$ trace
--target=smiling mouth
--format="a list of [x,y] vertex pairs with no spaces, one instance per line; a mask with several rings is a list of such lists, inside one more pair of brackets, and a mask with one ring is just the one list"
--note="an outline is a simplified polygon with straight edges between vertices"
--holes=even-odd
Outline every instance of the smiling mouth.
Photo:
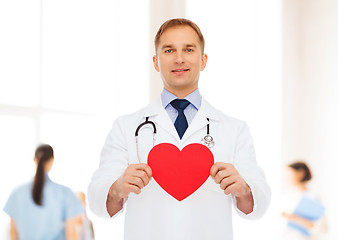
[[175,69],[170,72],[186,72],[190,70],[188,69]]

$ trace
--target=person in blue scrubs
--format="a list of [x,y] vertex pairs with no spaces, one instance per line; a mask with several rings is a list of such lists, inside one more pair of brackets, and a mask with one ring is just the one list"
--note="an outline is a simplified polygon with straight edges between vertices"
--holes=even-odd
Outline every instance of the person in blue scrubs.
[[84,212],[84,208],[73,192],[68,188],[59,184],[54,183],[48,176],[48,172],[51,170],[54,160],[53,148],[49,145],[43,144],[36,149],[34,160],[37,166],[35,176],[33,181],[23,185],[14,190],[10,196],[3,210],[10,216],[11,220],[10,232],[11,240],[73,240],[77,239],[76,228],[76,223],[78,219]]
[[309,166],[304,161],[297,161],[288,165],[286,169],[286,174],[288,186],[289,188],[283,200],[284,212],[282,212],[282,216],[287,222],[282,237],[283,239],[292,240],[311,240],[326,239],[326,235],[328,228],[325,213],[325,207],[321,202],[320,197],[317,193],[313,191],[309,185],[309,183],[312,179],[312,174]]

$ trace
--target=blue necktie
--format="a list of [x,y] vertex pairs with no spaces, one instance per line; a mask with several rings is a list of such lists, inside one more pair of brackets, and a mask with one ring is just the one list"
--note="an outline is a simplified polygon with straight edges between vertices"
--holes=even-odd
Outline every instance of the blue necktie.
[[174,99],[170,104],[178,111],[178,115],[175,121],[174,125],[177,131],[180,138],[181,140],[188,126],[188,123],[183,111],[190,103],[188,100],[182,99]]

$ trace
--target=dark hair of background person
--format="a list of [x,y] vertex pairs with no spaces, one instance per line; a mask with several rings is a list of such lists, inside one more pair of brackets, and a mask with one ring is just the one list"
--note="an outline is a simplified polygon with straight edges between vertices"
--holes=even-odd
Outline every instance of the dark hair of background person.
[[45,163],[49,161],[54,156],[53,153],[53,149],[50,145],[46,144],[43,144],[38,147],[35,152],[35,157],[37,161],[37,165],[36,172],[33,184],[32,192],[32,196],[34,201],[37,205],[42,206],[43,187],[44,187],[45,180],[45,176],[44,167]]
[[172,19],[168,20],[162,24],[157,33],[155,37],[154,44],[155,42],[155,52],[157,52],[157,49],[159,45],[160,38],[165,31],[169,28],[176,27],[185,26],[189,26],[197,33],[201,47],[202,51],[202,54],[204,54],[204,50],[205,42],[203,35],[200,29],[195,23],[190,20],[183,18],[175,18],[177,19]]
[[297,171],[303,171],[304,174],[302,180],[301,178],[300,182],[306,182],[312,179],[312,176],[311,171],[307,164],[306,163],[301,161],[298,161],[288,165],[290,167]]

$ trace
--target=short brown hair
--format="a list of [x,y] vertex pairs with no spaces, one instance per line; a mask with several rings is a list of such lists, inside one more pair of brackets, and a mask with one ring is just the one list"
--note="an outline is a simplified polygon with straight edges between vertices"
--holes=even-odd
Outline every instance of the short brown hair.
[[303,171],[304,174],[300,182],[307,182],[311,180],[312,178],[312,176],[311,171],[309,167],[305,162],[301,161],[297,161],[295,162],[290,164],[287,166],[297,171]]
[[202,54],[204,54],[204,49],[205,43],[203,35],[200,29],[195,23],[190,20],[183,18],[175,18],[177,19],[172,19],[168,20],[162,24],[157,33],[155,37],[154,43],[155,45],[155,52],[157,52],[157,49],[159,45],[160,38],[164,32],[168,29],[173,27],[186,26],[190,26],[197,34],[199,38],[199,41],[201,46]]

